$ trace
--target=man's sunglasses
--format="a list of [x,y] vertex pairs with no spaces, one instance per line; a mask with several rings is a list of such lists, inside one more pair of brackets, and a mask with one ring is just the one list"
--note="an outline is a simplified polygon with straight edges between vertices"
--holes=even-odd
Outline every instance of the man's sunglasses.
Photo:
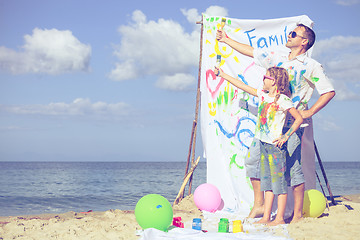
[[289,32],[289,36],[291,36],[291,38],[294,38],[298,36],[304,39],[308,39],[307,38],[299,35],[294,31],[290,31],[292,32]]

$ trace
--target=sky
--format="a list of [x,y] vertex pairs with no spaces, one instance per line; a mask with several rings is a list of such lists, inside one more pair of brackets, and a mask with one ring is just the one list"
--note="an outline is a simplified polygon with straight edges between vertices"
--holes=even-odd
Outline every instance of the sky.
[[[297,2],[278,0],[269,1],[195,0],[124,1],[116,0],[59,0],[0,0],[0,161],[186,161],[195,111],[199,56],[200,25],[195,23],[201,20],[201,13],[241,19],[267,19],[307,15],[313,20],[317,38],[312,57],[322,64],[337,93],[334,99],[314,117],[314,137],[323,161],[360,161],[357,151],[358,144],[360,111],[358,109],[360,101],[360,0],[305,0]],[[202,156],[201,134],[199,129],[197,136],[196,156]],[[312,99],[319,98],[316,93]]]

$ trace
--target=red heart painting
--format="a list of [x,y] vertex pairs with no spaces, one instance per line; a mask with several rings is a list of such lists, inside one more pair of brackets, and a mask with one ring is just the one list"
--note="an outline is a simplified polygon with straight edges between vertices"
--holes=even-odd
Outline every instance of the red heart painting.
[[219,90],[220,87],[224,81],[225,80],[221,77],[219,82],[216,86],[215,89],[212,89],[209,84],[209,77],[211,74],[212,79],[210,80],[214,81],[218,80],[218,79],[214,72],[210,69],[209,68],[206,72],[206,84],[208,89],[211,94],[212,98],[215,98],[215,96]]

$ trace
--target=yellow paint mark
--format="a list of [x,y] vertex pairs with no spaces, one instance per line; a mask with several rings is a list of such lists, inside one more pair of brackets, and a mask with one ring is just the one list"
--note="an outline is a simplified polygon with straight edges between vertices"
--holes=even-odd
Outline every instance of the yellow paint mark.
[[208,106],[210,110],[209,109],[209,113],[211,116],[215,116],[216,114],[216,103],[215,102],[211,104],[211,101],[210,103],[209,101]]
[[237,30],[236,28],[234,32],[237,32],[241,30],[241,28],[237,28]]
[[237,56],[234,56],[234,60],[238,63],[240,63],[239,58],[238,60]]
[[270,153],[268,156],[270,166],[274,165],[273,164],[273,157]]
[[217,54],[213,53],[208,56],[211,58],[212,58],[216,56],[216,55]]
[[221,55],[223,59],[224,58],[227,58],[233,54],[233,50],[234,49],[230,48],[231,49],[230,53],[227,53],[226,49],[227,50],[225,47],[226,50],[224,50],[224,47],[222,48],[223,52],[219,49],[219,44],[217,40],[215,42],[215,51],[217,55]]
[[208,40],[206,40],[206,44],[210,44],[212,43]]
[[213,33],[212,32],[210,28],[207,32],[209,34]]
[[223,66],[225,64],[225,60],[222,59],[220,63],[220,66]]

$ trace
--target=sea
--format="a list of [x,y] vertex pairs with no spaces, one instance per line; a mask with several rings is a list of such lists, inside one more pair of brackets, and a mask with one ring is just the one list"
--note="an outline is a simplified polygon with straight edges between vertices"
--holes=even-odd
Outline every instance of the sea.
[[[9,216],[30,215],[48,213],[63,213],[71,211],[77,212],[98,211],[105,211],[111,209],[134,210],[137,202],[144,196],[148,194],[159,194],[168,199],[172,205],[180,189],[185,174],[186,162],[180,162],[0,162],[0,216]],[[360,162],[323,162],[324,168],[331,191],[334,196],[353,194],[360,194]],[[194,172],[191,193],[201,184],[206,182],[206,162],[200,162]],[[317,173],[327,196],[329,195],[321,169],[317,165]],[[318,190],[322,191],[318,181],[317,186]],[[188,187],[184,193],[188,194]]]

